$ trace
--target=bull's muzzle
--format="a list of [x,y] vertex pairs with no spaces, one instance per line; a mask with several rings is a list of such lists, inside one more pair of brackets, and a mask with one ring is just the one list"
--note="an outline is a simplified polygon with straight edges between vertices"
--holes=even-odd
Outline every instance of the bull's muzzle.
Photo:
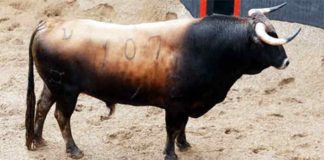
[[282,70],[288,67],[289,63],[290,63],[288,58],[284,59],[284,60],[280,67],[278,67],[276,68]]

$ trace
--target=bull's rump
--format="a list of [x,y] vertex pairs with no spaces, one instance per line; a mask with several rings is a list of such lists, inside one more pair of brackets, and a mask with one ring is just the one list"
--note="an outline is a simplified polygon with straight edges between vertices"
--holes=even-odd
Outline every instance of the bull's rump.
[[44,25],[37,35],[37,41],[34,46],[35,50],[34,56],[38,70],[45,83],[55,83],[56,87],[68,85],[68,88],[75,87],[86,93],[102,99],[109,99],[113,101],[137,101],[139,103],[149,98],[160,100],[167,94],[170,83],[170,76],[173,72],[176,60],[181,54],[182,39],[188,26],[194,22],[194,20],[183,20],[126,26],[122,25],[110,24],[88,20],[61,21],[55,20],[48,20]]

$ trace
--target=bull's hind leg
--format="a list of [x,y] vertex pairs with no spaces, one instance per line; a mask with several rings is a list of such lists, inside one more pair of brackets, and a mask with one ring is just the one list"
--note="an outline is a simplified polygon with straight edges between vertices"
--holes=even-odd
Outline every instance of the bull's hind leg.
[[66,145],[66,151],[72,159],[73,158],[78,159],[78,158],[82,158],[84,154],[82,152],[76,145],[72,136],[70,123],[70,119],[73,112],[74,111],[78,95],[78,93],[64,93],[57,97],[56,105],[55,116],[57,120],[64,140]]
[[35,134],[35,139],[36,147],[46,146],[44,145],[46,145],[45,141],[42,136],[44,122],[48,113],[48,112],[53,104],[54,104],[55,100],[54,96],[45,84],[44,85],[40,98],[37,103],[37,108],[36,115],[34,132]]

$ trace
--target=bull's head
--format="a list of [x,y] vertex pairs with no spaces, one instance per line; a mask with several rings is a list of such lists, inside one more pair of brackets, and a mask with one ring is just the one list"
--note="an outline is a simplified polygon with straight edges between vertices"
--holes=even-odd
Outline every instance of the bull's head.
[[268,64],[278,69],[284,69],[289,65],[289,61],[286,54],[284,48],[281,46],[289,42],[295,38],[299,33],[301,29],[300,27],[295,33],[288,37],[284,38],[278,38],[278,36],[273,26],[270,22],[270,20],[264,15],[266,14],[277,10],[286,5],[286,3],[283,3],[283,4],[276,6],[268,8],[253,9],[249,10],[248,14],[252,19],[252,26],[254,27],[255,33],[252,38],[255,43],[256,43],[257,47],[262,47],[262,49],[263,53],[258,53],[263,55],[262,56],[263,61],[267,61]]

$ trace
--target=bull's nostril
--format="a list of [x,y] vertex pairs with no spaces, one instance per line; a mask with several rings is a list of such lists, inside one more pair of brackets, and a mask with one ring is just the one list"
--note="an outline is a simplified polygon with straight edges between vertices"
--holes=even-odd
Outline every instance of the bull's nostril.
[[285,67],[287,67],[288,66],[290,62],[288,61],[286,61]]
[[284,69],[289,65],[289,61],[287,57],[286,59],[283,60],[280,67],[277,68],[279,69]]

